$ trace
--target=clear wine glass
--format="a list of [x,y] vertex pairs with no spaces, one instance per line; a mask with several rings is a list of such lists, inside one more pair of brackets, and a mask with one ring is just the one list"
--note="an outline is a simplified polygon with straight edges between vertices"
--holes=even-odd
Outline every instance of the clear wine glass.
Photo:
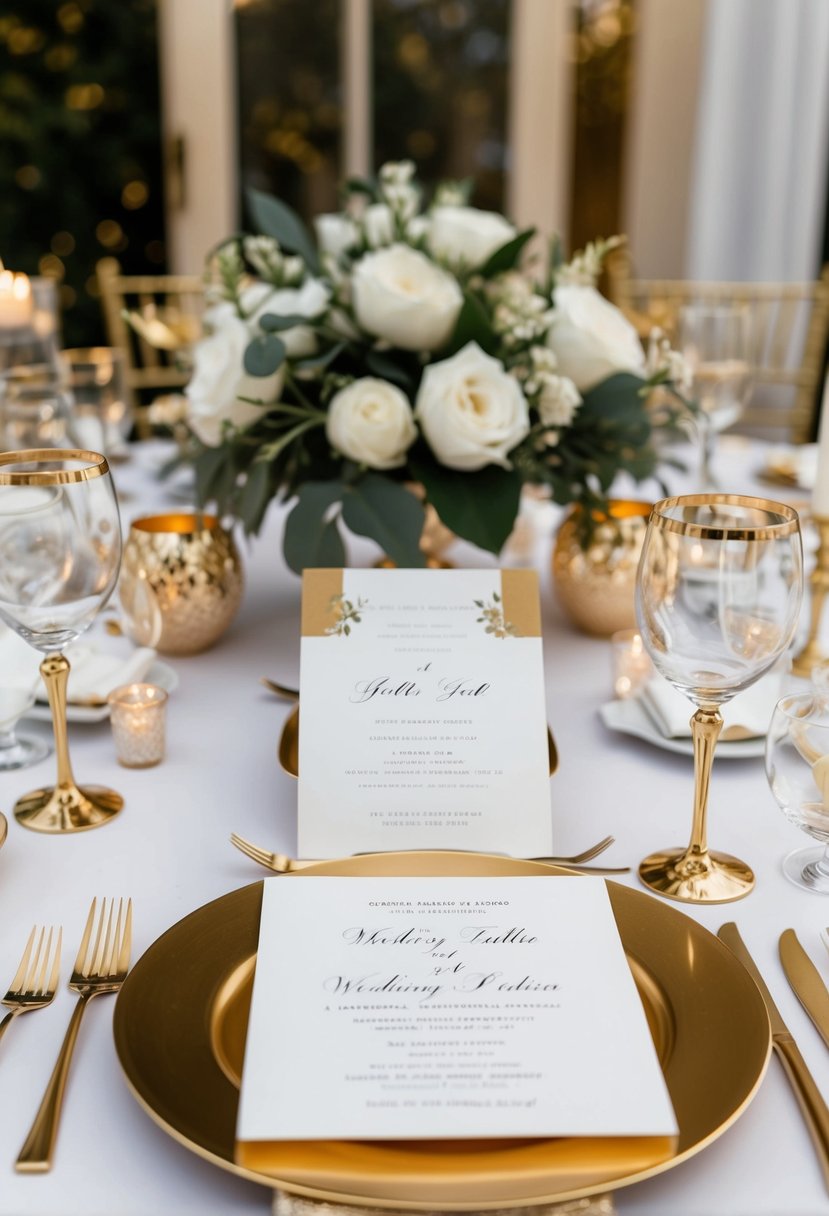
[[714,748],[722,727],[721,706],[768,671],[790,644],[797,624],[803,589],[801,534],[798,515],[791,507],[768,500],[734,495],[691,495],[657,502],[650,516],[637,577],[636,602],[640,633],[657,670],[697,708],[691,720],[694,753],[695,793],[691,837],[687,848],[665,849],[646,858],[639,867],[640,879],[652,890],[683,902],[717,903],[740,899],[752,889],[755,878],[749,866],[735,857],[709,851],[707,841],[707,805]]
[[121,556],[121,534],[118,505],[107,462],[99,453],[85,450],[40,449],[0,454],[0,618],[44,656],[40,668],[52,712],[57,758],[57,784],[25,795],[15,805],[15,815],[25,827],[44,832],[69,832],[93,828],[107,821],[124,806],[120,795],[105,787],[76,785],[69,758],[66,718],[66,694],[69,664],[62,650],[87,629],[116,586]]
[[127,443],[132,427],[134,415],[127,382],[127,370],[124,352],[116,348],[94,347],[64,350],[61,355],[65,370],[65,379],[74,401],[72,427],[76,442],[92,446],[99,445],[110,459],[121,459],[128,453]]
[[740,419],[751,385],[751,315],[746,305],[687,305],[680,310],[678,329],[679,348],[686,362],[691,379],[690,394],[699,408],[696,420],[700,443],[700,489],[708,491],[718,489],[712,469],[716,434]]
[[18,720],[35,704],[35,690],[22,687],[0,687],[0,772],[27,767],[41,761],[49,756],[51,749],[46,741],[32,735],[18,734],[16,728]]
[[783,697],[776,706],[766,741],[766,773],[774,797],[788,819],[819,842],[820,846],[797,849],[784,858],[783,872],[798,887],[829,895],[829,703],[822,693],[805,693]]

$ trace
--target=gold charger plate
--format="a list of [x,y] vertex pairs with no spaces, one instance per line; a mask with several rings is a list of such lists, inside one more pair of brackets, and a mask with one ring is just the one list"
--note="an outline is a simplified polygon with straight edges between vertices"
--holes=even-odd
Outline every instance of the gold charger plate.
[[[238,1088],[257,945],[262,881],[219,898],[185,917],[154,943],[132,969],[117,1000],[114,1023],[116,1049],[130,1088],[147,1113],[184,1146],[227,1170],[269,1186],[318,1199],[376,1207],[475,1209],[557,1202],[624,1186],[665,1170],[694,1155],[730,1126],[751,1100],[763,1077],[770,1051],[770,1027],[760,995],[747,973],[718,939],[686,915],[644,893],[609,881],[607,885],[622,940],[644,1005],[678,1121],[679,1135],[673,1155],[657,1164],[593,1185],[564,1189],[549,1161],[568,1141],[342,1142],[306,1145],[303,1167],[315,1167],[327,1180],[324,1188],[241,1168],[234,1159]],[[312,874],[363,875],[551,875],[551,867],[499,856],[446,852],[369,855],[322,863],[274,882]]]
[[[289,776],[298,777],[299,763],[299,706],[298,704],[286,719],[282,729],[278,747],[278,757],[280,765]],[[551,730],[548,725],[547,732],[549,764],[549,775],[553,775],[557,769],[559,764],[557,749]]]

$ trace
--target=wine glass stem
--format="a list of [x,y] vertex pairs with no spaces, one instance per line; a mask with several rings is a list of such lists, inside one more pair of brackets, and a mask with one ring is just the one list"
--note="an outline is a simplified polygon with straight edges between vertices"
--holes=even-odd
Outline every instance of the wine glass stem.
[[715,430],[708,415],[703,410],[699,418],[701,463],[700,468],[700,479],[702,488],[707,491],[716,489],[717,485],[713,473],[713,463],[715,440]]
[[69,755],[66,710],[67,706],[67,687],[70,664],[63,654],[56,653],[47,656],[40,665],[40,670],[45,686],[52,716],[57,765],[57,787],[75,786]]
[[699,707],[691,719],[691,723],[694,757],[695,784],[694,807],[691,837],[688,849],[688,854],[707,854],[707,813],[711,771],[716,743],[723,725],[723,719],[717,707]]

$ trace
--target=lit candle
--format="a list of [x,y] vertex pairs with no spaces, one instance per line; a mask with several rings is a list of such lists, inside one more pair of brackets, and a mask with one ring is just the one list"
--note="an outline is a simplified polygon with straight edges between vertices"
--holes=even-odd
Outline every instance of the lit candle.
[[134,683],[116,688],[109,696],[111,724],[118,762],[127,767],[141,768],[156,765],[163,759],[165,747],[165,726],[167,694],[161,687],[144,683]]
[[821,407],[816,478],[812,498],[812,514],[819,519],[829,519],[829,372],[825,381]]
[[33,306],[31,286],[28,276],[5,270],[0,260],[0,329],[20,329],[32,324]]
[[653,665],[645,649],[642,637],[636,630],[631,629],[616,632],[611,637],[613,660],[614,692],[618,699],[626,699],[635,695],[654,673]]

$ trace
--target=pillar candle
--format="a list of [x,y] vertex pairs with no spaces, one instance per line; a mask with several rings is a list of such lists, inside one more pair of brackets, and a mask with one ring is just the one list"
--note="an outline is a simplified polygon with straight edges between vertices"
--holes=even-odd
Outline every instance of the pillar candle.
[[814,516],[821,519],[829,519],[829,372],[825,382],[821,407],[816,478],[812,498],[812,511]]

